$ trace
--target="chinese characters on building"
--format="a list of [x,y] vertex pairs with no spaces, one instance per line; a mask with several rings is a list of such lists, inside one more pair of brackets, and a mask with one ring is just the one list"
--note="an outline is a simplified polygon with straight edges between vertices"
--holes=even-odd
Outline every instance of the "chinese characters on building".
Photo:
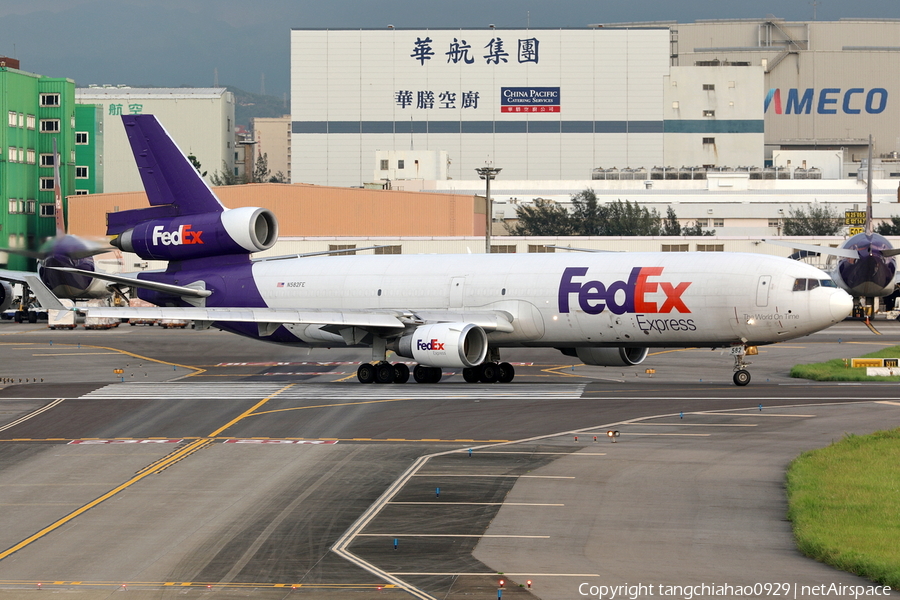
[[403,109],[409,108],[422,109],[478,109],[479,92],[469,91],[459,93],[448,91],[436,92],[428,90],[422,91],[401,90],[394,93],[394,98],[396,105]]
[[128,113],[124,113],[125,105],[118,103],[109,104],[108,113],[109,116],[120,116],[124,114],[142,114],[143,106],[142,104],[132,103],[127,105]]
[[[475,51],[466,40],[453,37],[453,41],[448,44],[447,51],[442,53],[447,57],[446,62],[456,64],[473,64],[476,60]],[[479,52],[483,52],[480,58],[487,64],[497,65],[509,62],[510,55],[506,48],[506,44],[502,38],[498,36],[490,39]],[[536,37],[527,39],[518,39],[518,48],[516,57],[517,63],[539,63],[539,41]],[[423,65],[437,56],[434,45],[434,40],[427,35],[425,38],[417,37],[410,57]]]

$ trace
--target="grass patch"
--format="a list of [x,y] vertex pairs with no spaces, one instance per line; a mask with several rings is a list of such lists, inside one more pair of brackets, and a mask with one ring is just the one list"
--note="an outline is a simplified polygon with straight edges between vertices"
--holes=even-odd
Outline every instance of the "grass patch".
[[788,517],[792,524],[798,547],[804,554],[839,569],[868,578],[880,584],[900,590],[900,522],[897,517],[900,512],[900,428],[864,436],[851,435],[825,448],[803,453],[792,462],[787,473]]
[[846,359],[836,359],[821,363],[795,365],[790,372],[790,377],[809,379],[819,381],[867,381],[900,382],[900,376],[890,376],[880,377],[867,375],[864,367],[853,368],[848,366],[851,358],[900,358],[900,346],[895,346],[860,356],[855,355]]

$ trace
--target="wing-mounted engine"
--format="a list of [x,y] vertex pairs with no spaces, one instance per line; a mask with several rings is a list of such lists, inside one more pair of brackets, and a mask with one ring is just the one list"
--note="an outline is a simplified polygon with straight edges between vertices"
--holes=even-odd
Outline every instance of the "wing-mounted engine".
[[12,305],[13,297],[13,291],[11,285],[5,281],[0,281],[0,311],[5,311]]
[[110,243],[124,251],[132,252],[146,260],[185,260],[225,255],[246,254],[265,250],[273,246],[279,236],[276,216],[267,208],[243,207],[219,212],[205,213],[159,218],[144,221],[123,232]]
[[576,348],[558,348],[564,355],[576,357],[586,365],[601,366],[634,366],[642,363],[648,354],[648,348],[602,347],[578,347]]
[[486,332],[480,327],[470,323],[438,323],[418,327],[412,334],[403,336],[399,339],[394,350],[399,356],[413,359],[425,366],[460,368],[471,367],[481,364],[486,357],[488,346]]

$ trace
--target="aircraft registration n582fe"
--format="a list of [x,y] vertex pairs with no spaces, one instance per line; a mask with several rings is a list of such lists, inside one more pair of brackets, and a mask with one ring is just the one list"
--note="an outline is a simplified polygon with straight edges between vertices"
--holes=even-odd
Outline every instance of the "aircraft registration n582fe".
[[146,259],[168,260],[168,269],[130,277],[91,273],[96,277],[136,286],[140,297],[159,308],[77,308],[93,316],[179,318],[271,342],[308,347],[371,346],[373,362],[360,365],[357,374],[360,382],[407,382],[411,372],[404,362],[387,363],[387,352],[418,362],[412,373],[418,383],[438,382],[444,368],[461,369],[466,381],[510,382],[514,368],[500,357],[502,348],[553,347],[590,365],[627,366],[642,363],[651,347],[730,347],[734,356],[734,382],[744,386],[751,380],[743,359],[748,348],[808,335],[842,320],[851,313],[852,299],[817,268],[780,257],[731,253],[606,253],[503,255],[443,255],[303,256],[251,259],[249,254],[272,247],[278,235],[275,215],[263,208],[225,209],[152,114],[122,116],[151,207],[108,214],[108,231],[113,245]]

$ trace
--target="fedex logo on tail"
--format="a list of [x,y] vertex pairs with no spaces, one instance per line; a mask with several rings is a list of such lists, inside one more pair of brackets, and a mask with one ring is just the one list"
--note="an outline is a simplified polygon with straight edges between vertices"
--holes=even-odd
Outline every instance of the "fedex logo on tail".
[[163,246],[178,245],[203,244],[201,237],[203,231],[195,231],[191,230],[192,225],[188,224],[179,226],[177,230],[173,231],[164,231],[164,225],[159,225],[153,228],[152,241],[152,245],[165,245]]
[[[666,281],[657,281],[652,279],[661,276],[665,267],[637,267],[633,268],[627,281],[616,281],[607,285],[599,281],[592,280],[580,282],[575,280],[587,275],[588,267],[569,267],[564,270],[559,286],[558,303],[560,313],[569,313],[571,297],[575,295],[580,308],[587,314],[599,314],[608,308],[613,314],[636,313],[670,313],[674,311],[685,313],[691,312],[681,297],[692,282],[681,282],[676,284]],[[661,303],[647,299],[648,294],[664,293],[665,300]]]
[[445,344],[436,339],[434,339],[427,341],[419,339],[417,343],[418,350],[439,351],[443,351]]

